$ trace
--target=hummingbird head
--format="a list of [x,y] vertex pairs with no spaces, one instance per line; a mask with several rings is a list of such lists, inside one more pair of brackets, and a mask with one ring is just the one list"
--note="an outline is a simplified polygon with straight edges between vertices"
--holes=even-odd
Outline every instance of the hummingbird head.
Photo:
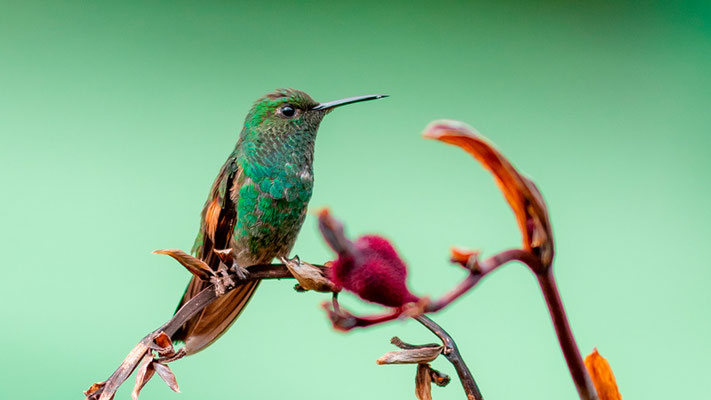
[[245,119],[245,128],[250,130],[267,131],[274,131],[281,134],[304,132],[316,130],[325,113],[321,111],[311,110],[319,104],[304,92],[292,89],[279,89],[262,97],[256,101]]
[[384,95],[371,95],[355,97],[324,103],[315,102],[307,93],[293,89],[279,89],[274,92],[267,94],[256,101],[246,118],[238,145],[242,154],[254,163],[276,167],[287,162],[298,165],[308,165],[312,164],[315,139],[318,128],[324,116],[336,107],[347,104],[385,97]]
[[323,103],[316,102],[305,92],[293,89],[279,89],[262,97],[255,102],[245,121],[245,130],[255,130],[261,133],[270,133],[281,136],[292,134],[310,134],[314,135],[320,123],[324,116],[338,106],[369,100],[386,97],[386,95],[368,95],[349,98]]

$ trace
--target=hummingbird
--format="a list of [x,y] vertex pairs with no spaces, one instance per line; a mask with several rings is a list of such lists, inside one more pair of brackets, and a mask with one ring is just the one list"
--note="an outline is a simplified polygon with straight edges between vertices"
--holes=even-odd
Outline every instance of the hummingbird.
[[[258,99],[247,115],[237,143],[217,175],[201,214],[200,228],[192,252],[217,272],[220,268],[220,257],[214,251],[231,249],[238,274],[245,274],[243,267],[271,262],[275,257],[288,257],[304,221],[314,182],[313,165],[315,139],[320,124],[325,115],[340,106],[387,97],[387,95],[365,95],[322,103],[316,102],[306,93],[293,89],[279,89]],[[186,323],[171,338],[183,342],[187,354],[197,353],[217,340],[233,323],[247,304],[259,285],[259,280],[244,282],[219,298]],[[178,309],[210,284],[193,276],[179,304]]]

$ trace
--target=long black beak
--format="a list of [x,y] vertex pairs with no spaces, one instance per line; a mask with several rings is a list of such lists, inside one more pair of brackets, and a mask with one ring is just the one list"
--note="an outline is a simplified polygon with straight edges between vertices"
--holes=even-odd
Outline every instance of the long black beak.
[[319,104],[312,109],[314,110],[327,110],[344,105],[365,101],[366,101],[388,97],[388,95],[383,95],[380,94],[376,95],[368,95],[346,98],[342,99]]

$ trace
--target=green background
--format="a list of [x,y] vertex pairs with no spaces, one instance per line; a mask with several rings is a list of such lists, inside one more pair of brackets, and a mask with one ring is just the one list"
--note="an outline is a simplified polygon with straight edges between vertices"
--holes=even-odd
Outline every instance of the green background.
[[[711,352],[709,242],[710,238],[711,12],[704,2],[667,5],[632,2],[499,2],[495,5],[445,1],[426,5],[409,2],[306,3],[299,1],[240,4],[232,2],[17,2],[0,5],[0,240],[2,251],[0,398],[77,398],[93,382],[106,379],[140,337],[169,318],[190,276],[172,260],[149,252],[161,248],[190,248],[198,227],[199,213],[213,179],[236,140],[244,116],[254,99],[277,87],[296,87],[323,101],[369,93],[389,93],[391,98],[338,109],[322,123],[316,150],[316,186],[310,207],[330,206],[352,235],[376,231],[392,238],[410,265],[410,284],[416,293],[440,296],[463,278],[463,272],[447,263],[450,245],[479,248],[487,255],[520,244],[514,217],[488,174],[463,151],[419,137],[428,121],[438,118],[460,119],[476,127],[537,182],[549,204],[558,247],[555,269],[574,332],[584,355],[595,346],[610,360],[625,399],[706,398]],[[376,366],[394,334],[416,344],[435,340],[415,321],[402,321],[345,334],[333,331],[319,307],[326,295],[293,293],[293,281],[265,282],[238,323],[209,350],[173,364],[183,394],[174,394],[156,379],[145,388],[143,399],[414,398],[414,366]],[[513,265],[496,273],[458,302],[433,317],[453,334],[487,399],[570,399],[576,396],[536,282],[524,267]],[[315,263],[330,258],[310,216],[293,252]],[[432,388],[436,399],[463,399],[458,380],[446,388]],[[343,301],[353,310],[374,311],[350,296]],[[445,373],[455,373],[444,359],[434,365]],[[117,398],[129,398],[130,382]]]

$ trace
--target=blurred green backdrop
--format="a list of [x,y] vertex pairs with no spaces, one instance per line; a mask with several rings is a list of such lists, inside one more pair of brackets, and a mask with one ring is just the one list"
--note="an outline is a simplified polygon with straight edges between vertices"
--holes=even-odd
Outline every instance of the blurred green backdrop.
[[[375,92],[390,93],[389,99],[338,109],[322,123],[316,150],[314,208],[329,204],[353,234],[377,232],[390,236],[411,264],[410,283],[417,292],[439,296],[462,278],[462,272],[446,262],[450,245],[480,248],[487,254],[518,245],[519,235],[512,215],[489,175],[461,150],[419,138],[421,130],[433,118],[453,118],[468,122],[487,136],[539,185],[549,203],[558,245],[555,269],[575,334],[584,354],[596,346],[611,362],[624,398],[703,398],[711,371],[710,268],[707,253],[710,238],[711,14],[707,3],[647,4],[636,2],[500,2],[494,5],[447,1],[423,6],[408,2],[306,3],[164,2],[29,1],[2,2],[0,16],[0,198],[2,258],[0,398],[79,398],[90,383],[107,378],[138,339],[170,317],[189,275],[168,257],[149,254],[154,248],[191,247],[210,184],[236,140],[244,116],[254,99],[279,86],[303,89],[320,101]],[[344,334],[333,331],[319,307],[324,295],[293,293],[291,280],[264,283],[241,319],[220,341],[204,352],[173,365],[183,393],[178,396],[156,380],[145,389],[143,399],[413,398],[413,366],[376,366],[375,359],[392,348],[387,342],[393,334],[415,343],[435,340],[415,322],[404,321]],[[487,279],[482,286],[434,317],[453,334],[487,399],[572,399],[576,395],[535,281],[522,266],[510,266]],[[305,259],[320,263],[330,256],[309,217],[294,252]],[[436,399],[462,399],[458,380],[447,388],[433,388]],[[350,297],[345,303],[356,310],[371,310]],[[436,367],[453,375],[450,364],[438,359]],[[130,383],[118,396],[128,398]]]

